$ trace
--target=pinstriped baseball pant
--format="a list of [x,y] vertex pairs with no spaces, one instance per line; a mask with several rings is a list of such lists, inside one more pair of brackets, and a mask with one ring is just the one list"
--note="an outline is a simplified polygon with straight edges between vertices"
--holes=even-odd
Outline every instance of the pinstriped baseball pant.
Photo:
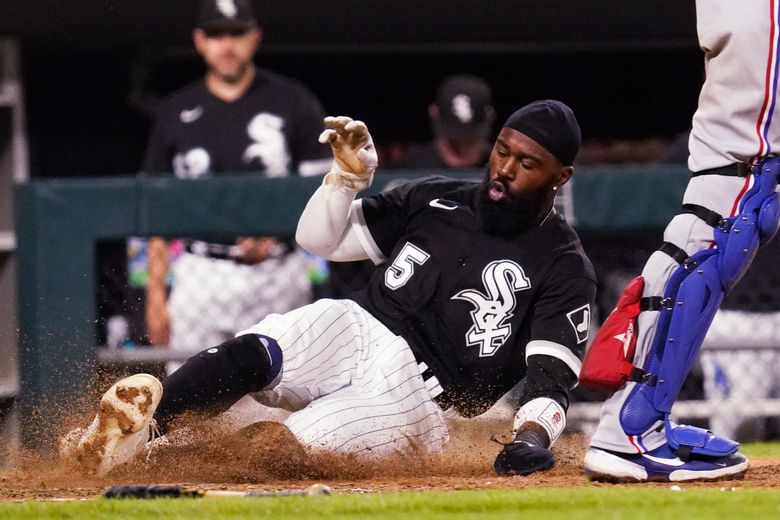
[[379,457],[398,451],[411,450],[439,452],[449,437],[442,409],[432,400],[411,349],[403,338],[397,336],[364,309],[352,301],[324,299],[284,314],[271,314],[259,323],[238,334],[259,333],[276,339],[283,353],[282,371],[270,387],[251,395],[260,403],[293,411],[285,423],[300,442],[314,449]]

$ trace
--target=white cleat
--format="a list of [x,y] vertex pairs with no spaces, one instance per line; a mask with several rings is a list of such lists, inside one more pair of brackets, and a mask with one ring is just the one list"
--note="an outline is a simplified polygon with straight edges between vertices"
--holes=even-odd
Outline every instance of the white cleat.
[[79,428],[73,429],[60,439],[59,444],[59,454],[60,460],[67,461],[71,461],[75,460],[77,447],[81,438],[86,431],[86,428],[80,427]]
[[135,374],[117,382],[101,398],[98,412],[93,421],[80,437],[77,444],[74,442],[79,430],[75,430],[66,435],[60,443],[60,456],[75,462],[87,473],[102,477],[109,473],[115,467],[126,462],[139,452],[152,437],[151,432],[154,428],[153,415],[161,399],[163,390],[162,385],[158,379],[148,374]]
[[749,460],[739,452],[721,456],[692,455],[687,460],[683,460],[666,444],[650,452],[641,454],[619,453],[592,447],[587,452],[584,461],[585,474],[592,480],[628,482],[663,481],[676,482],[701,480],[742,479],[749,467]]

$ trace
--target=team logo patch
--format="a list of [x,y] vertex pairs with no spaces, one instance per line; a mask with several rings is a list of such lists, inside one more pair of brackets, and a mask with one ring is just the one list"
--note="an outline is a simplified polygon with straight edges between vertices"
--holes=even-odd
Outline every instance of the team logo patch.
[[237,8],[235,4],[234,0],[217,0],[216,4],[217,8],[222,14],[225,18],[234,18],[237,14]]
[[503,345],[512,332],[512,327],[509,321],[512,316],[516,303],[515,292],[529,289],[531,285],[521,266],[510,260],[500,260],[489,263],[483,270],[482,277],[485,288],[485,293],[472,289],[463,290],[451,298],[470,302],[475,307],[471,312],[473,324],[466,334],[466,343],[471,346],[480,346],[479,357],[486,357],[493,356]]
[[247,126],[247,133],[252,142],[245,150],[242,159],[245,164],[259,164],[264,168],[266,177],[280,177],[286,175],[291,159],[287,144],[287,139],[284,132],[285,120],[280,116],[266,112],[262,112],[254,116]]
[[587,340],[589,336],[589,330],[591,313],[589,303],[566,314],[567,317],[574,330],[577,337],[577,344],[581,343]]
[[459,94],[452,98],[452,114],[463,124],[468,124],[472,122],[474,118],[474,111],[472,107],[472,101],[470,97],[464,94]]
[[549,433],[560,432],[565,425],[563,416],[554,404],[549,404],[537,418],[546,425]]

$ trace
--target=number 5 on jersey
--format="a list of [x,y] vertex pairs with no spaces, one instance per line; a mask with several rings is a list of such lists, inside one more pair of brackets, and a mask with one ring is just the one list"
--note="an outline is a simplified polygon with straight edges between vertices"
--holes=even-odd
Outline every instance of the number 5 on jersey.
[[395,290],[405,285],[414,273],[415,265],[422,265],[430,258],[429,254],[408,241],[403,247],[395,259],[385,272],[385,285],[391,289]]

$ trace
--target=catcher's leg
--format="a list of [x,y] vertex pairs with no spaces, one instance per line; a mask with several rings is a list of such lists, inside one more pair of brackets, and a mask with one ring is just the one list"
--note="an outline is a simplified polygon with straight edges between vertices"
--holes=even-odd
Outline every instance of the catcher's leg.
[[[736,454],[737,444],[697,428],[678,426],[669,420],[669,413],[723,296],[742,276],[752,260],[760,242],[768,241],[776,233],[778,222],[777,176],[780,171],[780,160],[771,159],[758,165],[753,175],[745,181],[747,190],[739,200],[739,209],[736,216],[725,220],[695,203],[686,204],[693,214],[715,226],[714,237],[717,248],[701,251],[688,258],[684,249],[668,244],[665,251],[682,264],[667,277],[663,298],[649,294],[660,314],[653,329],[643,331],[644,370],[656,376],[643,384],[630,383],[606,403],[601,423],[591,443],[593,447],[586,457],[585,466],[590,475],[637,479],[685,480],[701,478],[715,478],[742,473],[747,467],[747,459]],[[682,218],[678,217],[667,229],[669,235],[681,227]],[[690,232],[688,243],[690,248],[694,233]],[[653,333],[653,339],[647,349],[647,341]]]

